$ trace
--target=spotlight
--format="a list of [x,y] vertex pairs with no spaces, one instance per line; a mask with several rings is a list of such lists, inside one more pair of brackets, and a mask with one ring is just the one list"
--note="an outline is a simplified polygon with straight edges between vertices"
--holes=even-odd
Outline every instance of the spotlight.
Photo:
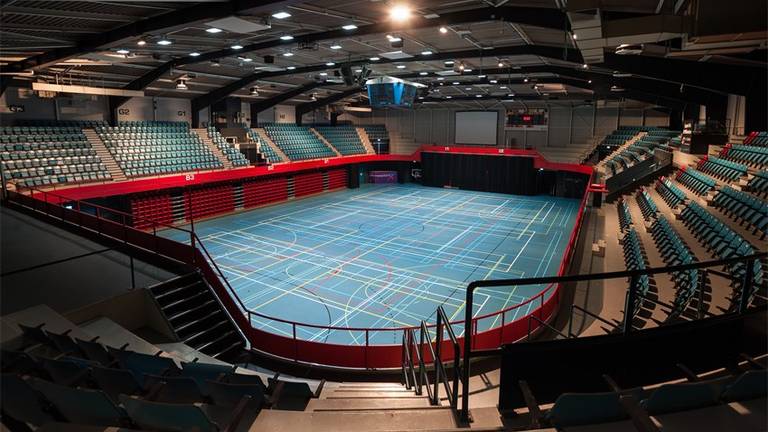
[[523,81],[526,83],[530,82],[529,81],[528,77],[525,77]]
[[282,54],[284,55],[282,56],[287,57],[292,57],[294,54],[291,52],[286,52]]
[[456,81],[452,82],[452,85],[460,85],[460,82]]
[[197,57],[201,55],[199,52],[191,52],[189,55],[192,57]]
[[221,32],[224,31],[218,28],[212,27],[205,30],[207,33],[216,34]]
[[115,52],[118,54],[126,55],[130,53],[130,51],[126,49],[119,49]]
[[584,69],[588,69],[589,68],[588,63],[587,65],[586,63],[582,65],[583,70]]
[[399,69],[405,69],[406,67],[406,65],[404,65],[400,64],[402,65],[397,65],[396,68]]
[[400,22],[405,21],[409,19],[411,15],[411,11],[409,7],[404,5],[394,5],[390,11],[390,17],[393,21]]
[[185,80],[181,79],[177,79],[179,80],[176,80],[176,89],[179,90],[187,90],[188,88],[186,84]]
[[476,96],[477,98],[481,98],[483,96],[481,94],[477,94]]
[[342,25],[342,29],[349,31],[354,30],[358,28],[355,24],[348,24],[343,26]]
[[243,46],[239,44],[235,44],[230,47],[230,48],[234,50],[239,50],[243,48]]
[[428,72],[423,72],[425,71],[419,73],[420,76],[424,76],[428,75]]
[[252,96],[257,96],[259,95],[258,86],[254,86],[250,88],[249,93]]
[[445,98],[447,99],[451,99],[453,97],[449,95],[448,94]]
[[588,84],[592,84],[592,80],[588,80]]
[[157,44],[163,46],[167,46],[172,44],[173,42],[169,39],[165,37],[162,37],[161,39],[157,41]]
[[335,50],[341,49],[342,47],[342,46],[338,44],[334,44],[330,46],[330,49]]
[[293,36],[289,35],[284,35],[280,37],[280,40],[287,41],[293,40],[294,38]]
[[441,34],[445,34],[449,31],[448,30],[445,26],[441,26],[439,29],[439,31]]
[[290,13],[284,11],[280,11],[273,14],[272,15],[273,18],[280,19],[284,19],[288,18],[292,16]]
[[330,67],[335,65],[335,63],[333,62],[328,62],[326,63],[325,64],[325,65]]
[[322,76],[326,76],[329,75],[325,72],[322,72],[318,75]]
[[500,68],[504,67],[504,63],[500,61],[499,60],[498,67]]
[[148,43],[147,42],[144,38],[140,38],[137,42],[137,45],[140,46],[144,46]]
[[488,76],[484,74],[481,74],[476,77],[479,79],[484,79]]
[[421,52],[421,55],[426,56],[432,55],[434,53],[430,50],[426,50]]
[[380,57],[374,56],[375,57],[370,57],[369,60],[372,61],[379,61],[380,59]]
[[460,71],[464,71],[465,69],[465,65],[462,63],[460,63],[458,67],[458,68]]
[[297,68],[294,66],[287,66],[286,69],[289,70],[294,70]]
[[212,67],[219,67],[220,65],[220,61],[218,60],[211,60],[210,65]]
[[317,95],[316,93],[312,93],[310,97],[311,100],[313,101],[317,101]]
[[494,79],[493,79],[489,81],[491,84],[495,84],[499,82],[498,81]]

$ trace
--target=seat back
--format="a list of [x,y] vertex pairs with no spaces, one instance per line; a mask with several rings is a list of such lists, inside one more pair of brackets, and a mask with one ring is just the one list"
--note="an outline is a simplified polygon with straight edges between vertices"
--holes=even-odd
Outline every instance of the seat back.
[[146,375],[146,387],[151,388],[158,383],[162,383],[162,386],[155,398],[155,401],[171,403],[189,403],[202,402],[204,399],[203,394],[196,381],[188,377],[174,377],[151,375]]
[[182,362],[182,374],[195,380],[201,390],[205,390],[207,381],[217,381],[221,375],[225,376],[234,373],[235,367],[231,365],[223,365],[210,363],[190,362]]
[[699,382],[671,384],[663,385],[651,393],[648,399],[641,402],[641,404],[650,415],[654,415],[689,410],[718,404],[719,397],[724,387],[730,381],[730,377]]
[[123,423],[125,416],[121,409],[113,403],[105,393],[99,390],[94,390],[66,387],[39,379],[33,379],[32,386],[44,395],[69,422],[102,426],[119,426]]
[[105,392],[113,401],[118,402],[120,394],[132,395],[141,393],[143,390],[142,383],[136,380],[135,376],[129,371],[121,369],[98,367],[93,367],[91,371],[91,376],[101,390]]
[[208,381],[206,385],[208,392],[210,398],[215,405],[224,406],[236,406],[244,396],[249,396],[252,409],[257,409],[261,407],[265,399],[263,386],[256,384],[231,384],[218,381]]
[[51,415],[42,409],[41,404],[44,400],[42,396],[23,379],[19,376],[14,374],[3,374],[0,378],[0,400],[2,400],[2,409],[3,413],[8,415],[18,421],[38,426],[55,420]]
[[109,366],[114,360],[103,345],[97,342],[86,341],[76,338],[75,341],[78,346],[89,359],[99,363],[104,366]]
[[158,431],[183,432],[189,431],[206,432],[213,432],[219,429],[209,419],[199,407],[189,404],[169,404],[136,399],[121,394],[120,400],[134,424],[143,429]]
[[606,392],[604,393],[564,393],[558,397],[548,415],[550,422],[559,428],[579,425],[604,423],[623,420],[628,417],[621,403],[619,394],[614,392]]
[[740,401],[766,397],[768,390],[768,370],[756,370],[745,372],[724,390],[721,399],[727,402]]

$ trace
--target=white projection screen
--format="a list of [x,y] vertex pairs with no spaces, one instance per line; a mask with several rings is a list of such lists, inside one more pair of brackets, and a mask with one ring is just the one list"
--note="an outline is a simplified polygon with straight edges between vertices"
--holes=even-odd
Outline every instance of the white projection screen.
[[454,140],[455,144],[493,145],[497,145],[498,117],[498,111],[457,111],[455,114],[455,136]]

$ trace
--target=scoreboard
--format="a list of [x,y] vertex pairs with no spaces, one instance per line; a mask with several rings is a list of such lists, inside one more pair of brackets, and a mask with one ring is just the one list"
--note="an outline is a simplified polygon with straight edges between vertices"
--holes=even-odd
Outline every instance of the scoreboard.
[[406,81],[393,77],[380,77],[366,81],[370,104],[374,108],[399,107],[412,107],[419,88],[426,87],[422,84]]
[[541,130],[548,128],[548,111],[545,109],[520,109],[518,110],[508,110],[506,114],[506,129],[518,129]]

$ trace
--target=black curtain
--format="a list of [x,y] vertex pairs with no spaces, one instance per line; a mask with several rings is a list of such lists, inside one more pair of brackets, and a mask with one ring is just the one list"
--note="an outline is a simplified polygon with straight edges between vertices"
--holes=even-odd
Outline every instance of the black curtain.
[[523,157],[492,156],[438,153],[422,152],[422,168],[423,184],[428,186],[439,187],[449,186],[463,189],[523,195],[533,195],[537,193],[537,187],[536,172],[533,158]]

